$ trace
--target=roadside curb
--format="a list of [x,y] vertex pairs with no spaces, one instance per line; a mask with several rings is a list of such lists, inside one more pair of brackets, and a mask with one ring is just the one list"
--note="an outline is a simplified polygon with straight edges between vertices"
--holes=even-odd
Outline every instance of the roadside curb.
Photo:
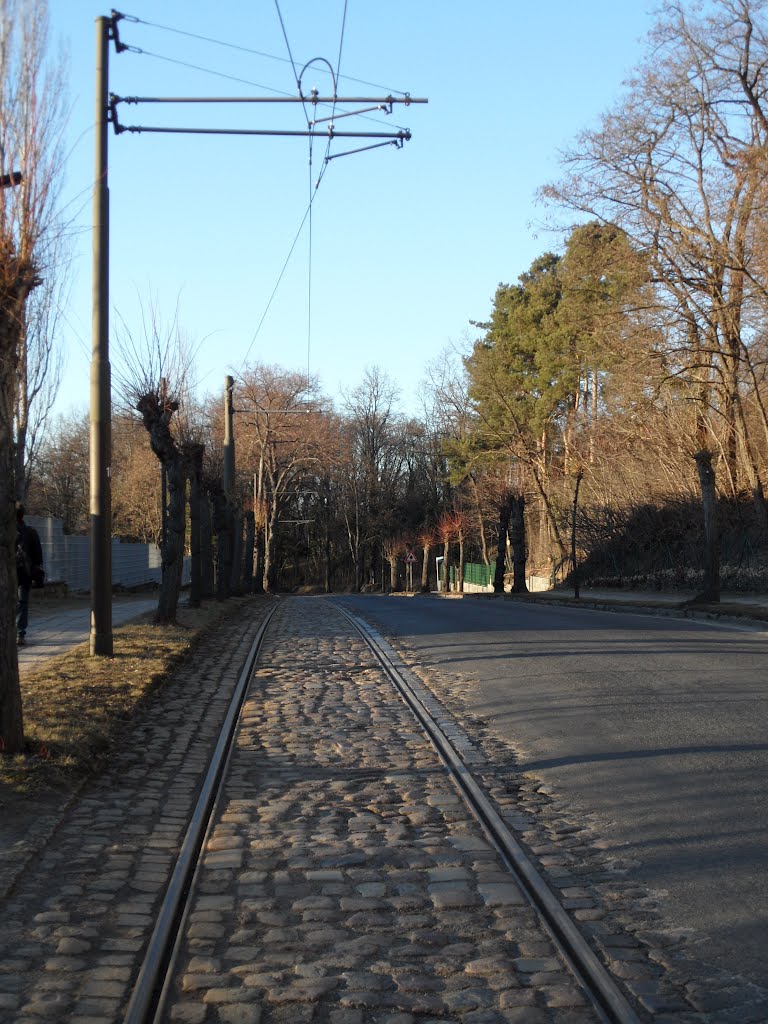
[[667,617],[704,621],[742,622],[762,628],[768,628],[768,608],[724,603],[720,605],[712,604],[690,605],[683,601],[652,602],[641,600],[631,600],[613,601],[602,598],[542,597],[533,595],[485,594],[467,594],[462,596],[469,599],[488,599],[509,601],[521,603],[570,607],[607,612],[648,614]]

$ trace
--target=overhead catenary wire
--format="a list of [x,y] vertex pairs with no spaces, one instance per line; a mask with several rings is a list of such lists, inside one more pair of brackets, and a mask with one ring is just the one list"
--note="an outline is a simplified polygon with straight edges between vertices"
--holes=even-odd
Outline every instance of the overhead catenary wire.
[[[195,102],[195,98],[123,98],[112,96],[110,100],[112,125],[116,132],[160,132],[194,134],[265,135],[303,135],[308,136],[310,173],[310,195],[308,204],[272,292],[243,359],[243,366],[255,343],[284,275],[305,224],[309,218],[307,365],[307,380],[310,373],[312,279],[312,208],[319,186],[331,159],[330,151],[334,136],[383,138],[400,148],[410,136],[408,129],[393,133],[336,132],[332,125],[339,100],[337,82],[341,64],[348,5],[348,0],[344,0],[342,23],[339,41],[336,74],[326,60],[333,83],[330,124],[327,132],[314,132],[314,122],[308,112],[307,103],[311,101],[315,112],[318,100],[317,90],[313,89],[311,99],[304,95],[279,1],[275,0],[275,5],[298,91],[298,101],[302,103],[307,125],[307,132],[254,129],[207,129],[120,125],[117,118],[117,103],[124,102]],[[148,56],[191,69],[242,83],[257,85],[244,79],[194,64],[147,51],[120,41],[115,26],[117,21],[123,18],[131,22],[170,31],[176,31],[181,35],[220,45],[228,45],[222,41],[145,21],[137,17],[113,11],[113,30],[117,50]],[[312,149],[314,135],[322,135],[327,139],[326,154],[320,173],[312,188]],[[377,107],[370,109],[383,109],[390,113],[394,102],[410,103],[410,94],[395,89],[403,98],[396,100],[390,94],[386,101],[377,100]],[[294,103],[297,98],[284,91],[263,86],[257,86]],[[263,98],[233,98],[234,102],[262,102]],[[222,102],[227,100],[212,97],[200,98],[196,102]],[[233,43],[233,49],[269,56]],[[345,111],[341,116],[365,116],[363,111]],[[344,103],[356,100],[344,97]],[[365,147],[348,152],[361,152]]]
[[[122,15],[126,20],[149,27],[231,49],[270,60],[283,63],[291,63],[290,58],[285,58],[227,41],[148,21],[132,15]],[[386,92],[398,93],[404,96],[408,94],[404,91],[392,89],[377,83],[350,76],[343,75],[344,80],[371,87]],[[345,19],[346,17],[346,4],[345,6]]]
[[[140,56],[145,56],[209,75],[260,89],[279,97],[284,97],[286,102],[297,102],[296,94],[264,85],[255,81],[216,70],[133,46],[124,46],[125,51]],[[209,102],[268,102],[264,99],[232,97],[211,98]],[[370,116],[369,112],[350,111],[349,114],[379,124],[385,123],[378,118]],[[398,90],[386,90],[388,96],[394,97],[395,93],[404,97],[409,95]],[[201,99],[187,99],[178,97],[175,102],[205,102]],[[330,99],[322,104],[328,107],[332,105]],[[356,102],[358,98],[354,97],[344,101]],[[142,102],[150,102],[152,98],[142,98]],[[394,125],[400,130],[406,130],[400,125]]]
[[[320,178],[316,183],[314,192],[312,187],[313,167],[313,136],[311,132],[312,124],[303,95],[301,77],[296,68],[285,24],[280,7],[279,0],[274,1],[297,87],[298,93],[301,98],[308,131],[308,157],[309,199],[307,214],[309,220],[308,237],[307,303],[307,383],[309,387],[310,371],[312,288],[312,246],[313,242],[312,225],[312,210],[314,198],[320,183]],[[336,96],[337,91],[335,79],[332,95]]]

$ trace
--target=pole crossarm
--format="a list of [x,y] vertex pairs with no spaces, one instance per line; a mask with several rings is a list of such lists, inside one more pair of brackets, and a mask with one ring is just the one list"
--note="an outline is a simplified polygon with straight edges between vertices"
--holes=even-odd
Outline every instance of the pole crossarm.
[[[122,97],[111,93],[109,102],[110,120],[116,135],[126,131],[133,133],[149,133],[291,137],[383,139],[399,147],[411,139],[410,129],[402,129],[395,132],[369,132],[341,131],[336,129],[333,118],[324,118],[311,121],[306,130],[165,127],[144,125],[125,125],[120,122],[117,107],[122,103],[137,105],[145,103],[180,104],[197,103],[301,103],[310,102],[314,104],[357,103],[373,103],[377,106],[357,111],[344,111],[336,115],[336,119],[353,116],[375,110],[391,113],[393,103],[427,103],[427,99],[415,99],[408,96],[401,99],[389,96],[383,98],[367,97],[319,97],[314,92],[311,97],[139,97]],[[315,125],[328,121],[326,129],[315,131]]]
[[334,96],[322,97],[313,93],[309,96],[237,97],[165,97],[113,96],[116,102],[134,105],[151,103],[164,104],[189,103],[303,103],[308,103],[328,105],[345,104],[376,104],[375,109],[400,103],[405,105],[429,103],[427,98],[413,98],[407,95],[401,98],[390,95],[383,97],[348,97]]
[[411,140],[411,136],[409,129],[393,133],[351,132],[337,131],[330,125],[326,131],[298,130],[235,129],[167,127],[135,125],[124,125],[113,123],[115,133],[119,134],[126,131],[132,133],[205,134],[209,135],[260,136],[330,138],[366,138],[385,139],[396,144]]

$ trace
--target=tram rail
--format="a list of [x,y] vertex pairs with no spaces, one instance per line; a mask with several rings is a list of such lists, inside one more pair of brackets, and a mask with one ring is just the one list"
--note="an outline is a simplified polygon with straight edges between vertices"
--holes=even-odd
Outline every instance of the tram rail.
[[414,714],[435,748],[468,807],[496,848],[502,859],[539,915],[542,923],[580,986],[603,1020],[612,1024],[640,1024],[640,1019],[552,892],[503,820],[454,746],[424,705],[399,668],[399,659],[389,654],[372,628],[364,621],[340,607],[343,613],[356,629],[402,698]]
[[268,612],[258,628],[242,668],[215,748],[171,878],[124,1017],[125,1024],[140,1024],[160,1018],[168,993],[168,986],[188,908],[188,896],[193,886],[200,853],[214,817],[216,805],[229,761],[240,714],[263,640],[276,609],[276,604]]

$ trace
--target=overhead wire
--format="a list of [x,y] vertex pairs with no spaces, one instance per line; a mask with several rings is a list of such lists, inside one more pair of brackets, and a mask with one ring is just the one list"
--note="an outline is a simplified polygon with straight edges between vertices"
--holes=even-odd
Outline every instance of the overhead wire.
[[[205,74],[246,85],[250,85],[276,95],[293,98],[295,93],[282,90],[259,83],[252,80],[232,75],[210,68],[133,46],[127,46],[126,50],[136,55],[148,57],[176,65]],[[389,127],[393,126],[391,121],[384,122],[379,118],[364,114],[359,114],[361,119],[378,124],[385,124]],[[404,126],[398,124],[394,126],[399,130],[405,130]],[[390,90],[391,95],[398,90]]]
[[198,65],[136,47],[130,47],[130,52],[137,55],[146,56],[224,79],[252,86],[280,96],[293,97],[293,93],[271,87],[240,77],[228,74]]
[[[311,315],[312,283],[312,235],[311,212],[310,213],[309,254],[308,287],[308,327],[307,350],[307,380],[309,385],[310,371],[310,349],[312,320]],[[338,85],[346,23],[348,0],[344,0],[344,4],[336,68],[336,73],[334,77],[334,93],[330,125],[333,126],[333,119],[336,110]],[[316,191],[329,164],[330,151],[333,140],[333,135],[329,134],[324,162],[317,182],[315,186]]]
[[[309,382],[310,362],[312,266],[312,207],[320,184],[328,167],[330,150],[333,138],[329,132],[325,158],[316,182],[312,185],[312,155],[313,137],[309,137],[309,151],[310,195],[308,204],[268,301],[241,363],[242,370],[261,330],[307,220],[309,220],[308,308],[307,377]],[[285,58],[211,37],[205,36],[153,22],[130,15],[123,15],[126,19],[138,24],[283,63],[290,63],[297,85],[308,129],[312,123],[301,88],[301,84],[281,10],[278,0],[274,1],[289,57]],[[280,96],[293,96],[294,94],[196,64],[133,46],[127,46],[125,50],[203,73],[255,87]],[[330,75],[334,82],[331,122],[337,107],[337,91],[336,84],[339,80],[348,6],[348,0],[344,0],[344,4],[335,77],[332,66],[328,65]],[[365,80],[344,75],[345,80],[383,90],[390,95],[408,96],[408,92],[388,88]],[[360,118],[377,123],[386,123],[377,118],[360,113]]]
[[[291,59],[249,48],[241,45],[194,33],[168,26],[148,21],[131,15],[130,18],[132,22],[150,27],[217,45],[282,63],[291,63]],[[408,92],[389,88],[380,84],[345,75],[344,80],[382,90],[386,93],[406,96]]]
[[[312,225],[312,213],[313,201],[319,185],[319,179],[313,192],[312,186],[313,168],[313,137],[310,133],[308,137],[308,165],[309,187],[309,201],[304,220],[309,219],[308,235],[307,325],[307,387],[309,387],[310,369],[311,326],[312,296],[312,248],[313,242]],[[303,95],[301,77],[297,71],[280,5],[279,0],[274,0],[275,6],[297,86],[298,93],[302,101],[302,106],[308,130],[311,130],[312,124]],[[336,96],[336,88],[334,83],[334,104]]]

